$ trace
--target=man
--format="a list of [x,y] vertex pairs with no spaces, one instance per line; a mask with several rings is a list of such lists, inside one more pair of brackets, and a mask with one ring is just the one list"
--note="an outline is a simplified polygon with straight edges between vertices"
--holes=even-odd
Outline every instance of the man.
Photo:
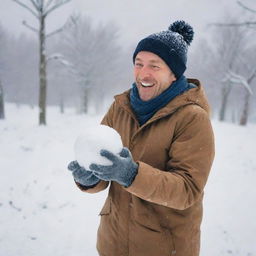
[[112,127],[120,134],[125,148],[117,155],[103,149],[100,154],[113,162],[112,166],[104,166],[96,164],[90,164],[90,170],[86,170],[78,165],[75,161],[70,163],[69,168],[72,172],[75,180],[80,189],[89,193],[95,193],[107,188],[110,181],[109,194],[100,213],[101,217],[97,240],[97,248],[100,255],[105,256],[198,256],[200,244],[200,228],[202,217],[202,208],[203,190],[207,180],[214,156],[214,141],[212,129],[209,117],[209,107],[202,87],[199,81],[195,79],[186,79],[183,74],[186,68],[187,54],[187,48],[193,38],[193,28],[183,21],[176,21],[167,30],[149,36],[140,41],[135,50],[133,57],[135,82],[132,89],[116,96],[114,102],[101,123]]

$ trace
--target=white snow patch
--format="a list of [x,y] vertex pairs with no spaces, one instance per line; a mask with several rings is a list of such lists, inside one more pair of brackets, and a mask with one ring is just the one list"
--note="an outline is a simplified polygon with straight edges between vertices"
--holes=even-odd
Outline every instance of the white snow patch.
[[[97,256],[96,245],[96,235],[100,217],[98,215],[102,207],[108,191],[94,194],[82,193],[75,185],[71,173],[67,169],[68,163],[74,159],[74,142],[78,134],[85,133],[88,128],[88,124],[99,124],[102,116],[76,115],[74,109],[66,110],[64,115],[59,113],[58,108],[47,108],[47,127],[38,126],[38,109],[25,106],[18,108],[12,104],[6,104],[6,120],[0,120],[0,168],[1,172],[0,187],[0,255],[9,256],[26,256],[31,255],[42,256],[48,255],[61,256],[68,255],[85,256]],[[256,255],[256,245],[255,241],[256,227],[255,217],[256,213],[255,201],[256,195],[256,159],[255,155],[256,125],[249,125],[244,127],[213,121],[216,140],[216,158],[205,190],[204,209],[204,215],[202,227],[202,248],[200,256],[252,256]]]

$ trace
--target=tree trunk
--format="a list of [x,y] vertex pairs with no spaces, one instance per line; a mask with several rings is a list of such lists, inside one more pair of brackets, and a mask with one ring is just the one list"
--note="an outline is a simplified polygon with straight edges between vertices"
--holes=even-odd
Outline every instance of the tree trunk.
[[88,112],[88,102],[89,96],[88,98],[89,90],[88,88],[82,88],[83,91],[82,96],[82,107],[81,111],[83,114],[87,114]]
[[236,121],[236,112],[234,108],[232,111],[232,116],[231,117],[232,123],[234,123],[235,125]]
[[4,94],[2,85],[0,80],[0,119],[4,119],[5,118],[4,103]]
[[245,96],[244,104],[242,114],[240,120],[240,125],[244,125],[243,126],[247,124],[249,112],[249,107],[250,97],[250,93],[247,89]]
[[224,121],[225,119],[226,110],[227,106],[227,100],[231,90],[231,86],[230,85],[226,86],[224,85],[222,89],[222,96],[221,107],[220,111],[219,118],[220,121]]
[[[102,91],[98,93],[100,94],[96,96],[98,98],[96,98],[97,100],[95,100],[94,106],[96,114],[98,114],[102,113],[102,112],[104,105],[105,96],[103,92]],[[98,100],[98,99],[100,99],[100,103]]]
[[63,97],[61,94],[60,101],[60,113],[63,114],[64,114],[64,102]]
[[40,47],[39,52],[40,56],[39,71],[40,78],[39,101],[39,125],[46,125],[46,103],[47,87],[46,68],[46,58],[45,53],[46,55],[45,48],[45,17],[41,14],[40,20],[40,24],[39,41]]

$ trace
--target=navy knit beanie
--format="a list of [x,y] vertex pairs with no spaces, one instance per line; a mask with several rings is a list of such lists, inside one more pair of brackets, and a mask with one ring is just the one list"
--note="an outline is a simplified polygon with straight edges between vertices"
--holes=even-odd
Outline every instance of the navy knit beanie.
[[137,55],[141,51],[148,51],[153,53],[157,55],[164,60],[176,77],[177,79],[183,74],[186,69],[187,55],[187,51],[188,45],[192,42],[194,34],[193,28],[189,24],[184,21],[176,21],[169,26],[168,30],[153,34],[141,40],[138,44],[133,55],[133,63]]

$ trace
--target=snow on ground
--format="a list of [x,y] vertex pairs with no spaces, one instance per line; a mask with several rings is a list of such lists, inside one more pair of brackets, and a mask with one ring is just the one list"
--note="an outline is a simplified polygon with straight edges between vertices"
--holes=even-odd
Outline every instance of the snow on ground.
[[[66,169],[67,165],[74,157],[73,147],[76,137],[85,131],[89,126],[98,124],[102,117],[89,115],[78,115],[71,109],[63,115],[59,114],[58,109],[54,108],[48,108],[48,124],[45,128],[37,125],[37,110],[24,106],[17,107],[12,104],[6,104],[6,120],[0,120],[0,170],[1,174],[0,187],[0,256],[42,256],[46,255],[63,256],[69,255],[84,256],[97,256],[95,247],[96,235],[99,218],[98,214],[106,196],[107,191],[96,194],[90,194],[82,193],[74,184],[71,173]],[[216,157],[205,193],[205,211],[202,228],[202,247],[201,256],[224,256],[228,255],[243,256],[256,256],[255,232],[256,233],[255,209],[256,193],[255,183],[256,177],[256,161],[254,145],[256,140],[256,125],[251,125],[244,127],[214,121],[213,125],[216,138]]]

